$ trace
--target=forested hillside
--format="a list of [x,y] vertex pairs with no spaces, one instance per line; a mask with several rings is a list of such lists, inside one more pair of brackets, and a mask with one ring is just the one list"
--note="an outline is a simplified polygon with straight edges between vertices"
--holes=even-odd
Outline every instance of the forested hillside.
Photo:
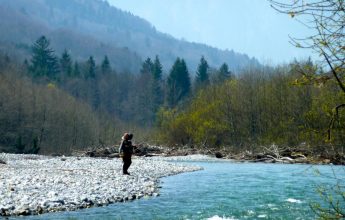
[[[345,135],[344,110],[339,111],[339,115],[332,130],[332,138],[328,140],[329,124],[334,114],[334,106],[344,103],[345,97],[343,92],[334,81],[316,86],[300,74],[301,70],[311,75],[328,78],[329,73],[320,72],[309,60],[307,62],[296,62],[289,65],[274,68],[270,67],[258,69],[248,69],[242,72],[240,76],[229,79],[224,82],[209,85],[198,91],[191,102],[182,110],[170,109],[162,109],[158,114],[158,132],[163,143],[210,148],[227,146],[238,152],[246,150],[253,150],[260,146],[267,146],[274,144],[284,147],[302,147],[303,150],[331,145],[342,152],[345,141]],[[327,150],[334,150],[332,147]]]
[[0,30],[8,30],[0,35],[1,48],[8,52],[19,49],[22,58],[30,55],[30,44],[43,34],[51,40],[52,45],[58,53],[62,53],[64,49],[68,49],[72,56],[79,60],[85,59],[91,55],[99,62],[103,58],[104,54],[108,55],[114,68],[119,71],[139,72],[141,59],[143,60],[147,57],[159,56],[164,67],[170,67],[178,56],[182,57],[186,60],[193,76],[197,66],[199,57],[204,55],[211,66],[215,68],[226,62],[232,71],[237,71],[248,65],[259,65],[255,59],[243,54],[238,54],[233,51],[221,50],[205,45],[178,40],[168,35],[159,32],[148,22],[138,17],[111,6],[105,1],[97,0],[25,0],[0,0]]
[[[6,1],[0,0],[0,24],[2,32],[0,36],[0,150],[8,152],[49,154],[54,153],[70,153],[75,150],[96,147],[117,145],[122,133],[126,131],[134,132],[139,142],[204,149],[228,148],[236,151],[253,150],[260,146],[277,145],[287,147],[313,148],[326,146],[333,150],[343,150],[345,135],[344,112],[345,88],[341,82],[344,78],[344,70],[342,66],[326,69],[314,64],[311,60],[296,61],[288,65],[276,67],[262,66],[244,56],[234,54],[233,60],[228,52],[214,49],[201,45],[178,41],[158,32],[146,21],[110,6],[106,2],[95,0],[61,0]],[[142,40],[147,38],[156,43],[142,44]],[[124,48],[125,43],[131,48]],[[138,54],[131,52],[138,49]],[[13,14],[16,19],[10,19]]]
[[315,85],[307,80],[300,72],[328,79],[330,74],[316,67],[311,61],[297,62],[278,67],[247,68],[235,76],[225,63],[216,69],[211,69],[205,57],[201,57],[193,80],[186,61],[182,58],[177,57],[167,76],[163,76],[163,68],[158,55],[142,62],[139,75],[130,72],[122,73],[114,70],[108,57],[104,55],[102,62],[96,62],[92,55],[84,61],[78,61],[66,50],[61,54],[56,53],[44,35],[31,44],[31,58],[22,64],[17,60],[3,53],[1,57],[0,74],[1,79],[0,84],[0,145],[2,150],[11,152],[44,153],[70,153],[74,150],[94,147],[116,145],[123,131],[134,131],[138,140],[153,143],[160,143],[164,145],[190,146],[196,148],[211,148],[228,147],[236,151],[241,151],[274,144],[281,146],[307,146],[312,147],[329,145],[342,149],[345,138],[343,114],[342,110],[332,129],[332,139],[326,140],[330,120],[333,116],[334,106],[345,101],[345,96],[333,81]]

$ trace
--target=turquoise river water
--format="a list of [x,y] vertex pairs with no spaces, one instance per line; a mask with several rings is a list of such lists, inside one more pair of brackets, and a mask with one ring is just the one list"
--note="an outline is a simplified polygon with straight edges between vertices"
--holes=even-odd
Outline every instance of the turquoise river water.
[[321,198],[316,191],[317,187],[334,185],[336,181],[335,176],[339,178],[344,177],[344,168],[340,166],[324,166],[248,163],[216,162],[184,162],[204,167],[204,170],[190,173],[185,173],[161,179],[160,196],[142,199],[131,202],[113,204],[105,207],[100,207],[71,212],[54,213],[28,217],[28,219],[315,219],[316,215],[310,208],[311,202],[322,202]]

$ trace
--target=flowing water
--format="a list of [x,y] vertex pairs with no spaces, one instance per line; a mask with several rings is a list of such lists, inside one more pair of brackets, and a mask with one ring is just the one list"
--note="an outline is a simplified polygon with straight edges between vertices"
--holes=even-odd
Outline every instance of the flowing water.
[[336,181],[335,176],[339,178],[344,177],[344,168],[340,166],[321,166],[251,163],[211,162],[186,162],[203,166],[204,170],[191,173],[185,173],[174,176],[163,178],[161,182],[160,197],[146,198],[130,202],[114,204],[106,207],[100,207],[71,212],[55,213],[29,217],[29,219],[315,219],[316,215],[310,208],[311,202],[322,202],[319,195],[316,191],[317,187],[334,185]]

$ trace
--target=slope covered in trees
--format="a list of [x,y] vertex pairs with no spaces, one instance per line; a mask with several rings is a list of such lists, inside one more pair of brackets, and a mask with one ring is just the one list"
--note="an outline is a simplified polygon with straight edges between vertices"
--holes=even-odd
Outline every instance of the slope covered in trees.
[[309,61],[300,63],[296,62],[283,67],[248,68],[235,77],[224,63],[217,69],[210,69],[205,58],[201,56],[196,74],[198,76],[193,81],[187,62],[182,58],[176,58],[166,78],[162,74],[163,67],[158,56],[146,59],[141,65],[140,74],[119,73],[113,69],[110,59],[105,54],[100,62],[91,56],[82,61],[78,61],[66,50],[59,55],[54,50],[48,38],[41,36],[32,45],[31,59],[20,65],[6,55],[2,55],[0,69],[0,92],[1,122],[0,129],[1,135],[0,146],[7,151],[16,152],[36,152],[39,148],[40,153],[62,152],[66,153],[86,147],[114,145],[123,131],[133,131],[139,140],[170,145],[186,145],[198,148],[227,147],[237,151],[275,144],[282,146],[324,146],[330,144],[334,147],[342,147],[345,139],[343,112],[339,111],[339,117],[334,126],[331,142],[325,138],[330,119],[333,115],[333,106],[345,100],[344,93],[331,82],[316,86],[305,81],[305,76],[299,74],[301,70],[323,77],[329,76]]
[[0,0],[0,30],[8,30],[2,32],[0,36],[0,43],[5,51],[20,50],[22,57],[29,56],[31,43],[43,34],[52,40],[52,45],[58,53],[62,53],[67,47],[75,59],[82,60],[92,55],[99,61],[106,53],[114,68],[121,71],[139,72],[141,59],[158,55],[165,70],[174,63],[176,57],[183,57],[194,75],[200,56],[204,55],[211,67],[217,67],[226,62],[232,71],[236,71],[248,65],[259,65],[255,59],[233,51],[221,50],[205,45],[178,40],[159,32],[148,22],[138,17],[111,6],[105,1],[97,0],[13,0]]
[[[198,91],[184,109],[180,110],[168,108],[162,109],[158,114],[158,133],[162,142],[174,145],[185,145],[204,148],[221,147],[232,147],[237,151],[252,150],[259,146],[267,146],[273,144],[287,147],[308,146],[312,148],[331,145],[342,152],[345,139],[344,111],[341,110],[333,129],[334,135],[331,141],[327,140],[327,133],[329,122],[333,115],[333,106],[345,102],[345,97],[341,89],[336,87],[336,82],[332,82],[319,86],[311,84],[303,85],[304,78],[298,73],[302,69],[316,72],[317,68],[310,62],[296,63],[276,68],[248,69],[239,76],[228,80],[222,83],[214,83]],[[327,76],[326,73],[318,72],[319,76]]]
[[[26,70],[25,66],[19,66],[10,60],[7,56],[1,55],[0,60],[0,138],[0,145],[1,151],[17,152],[20,153],[27,152],[34,153],[39,151],[41,153],[66,153],[70,152],[72,148],[79,149],[94,145],[105,132],[102,128],[104,125],[94,112],[89,106],[57,87],[54,83],[41,84],[37,84],[25,75]],[[113,127],[108,128],[113,130]]]

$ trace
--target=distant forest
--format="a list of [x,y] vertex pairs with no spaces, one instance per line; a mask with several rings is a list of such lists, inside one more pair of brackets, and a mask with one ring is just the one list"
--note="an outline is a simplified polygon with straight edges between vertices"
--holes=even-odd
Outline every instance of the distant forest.
[[147,58],[141,63],[140,73],[132,72],[118,71],[111,66],[111,61],[105,54],[102,60],[98,61],[92,56],[82,62],[69,55],[68,48],[61,54],[56,54],[46,37],[42,36],[31,45],[31,58],[23,62],[4,53],[0,54],[0,149],[5,152],[50,154],[54,153],[69,154],[73,151],[93,147],[117,145],[122,133],[128,131],[135,133],[136,141],[173,146],[188,146],[198,148],[220,148],[227,147],[237,151],[252,149],[261,145],[300,146],[309,147],[331,145],[340,149],[345,143],[345,128],[344,111],[340,114],[332,128],[332,134],[328,140],[330,118],[332,118],[334,105],[345,102],[345,96],[332,80],[325,83],[312,83],[305,77],[316,75],[326,78],[330,75],[317,67],[309,60],[301,61],[278,67],[249,67],[235,75],[225,63],[217,68],[210,68],[207,60],[202,55],[193,78],[185,60],[181,56],[176,58],[167,75],[163,74],[163,67],[158,56]]
[[234,73],[250,65],[260,65],[256,59],[232,50],[222,50],[198,43],[193,43],[178,39],[156,30],[154,26],[145,20],[128,12],[123,11],[110,5],[107,1],[99,0],[13,0],[9,1],[0,1],[0,30],[7,30],[0,33],[0,48],[11,55],[12,52],[21,59],[27,58],[31,52],[31,44],[43,34],[51,40],[51,44],[55,51],[60,54],[67,48],[74,60],[86,60],[91,54],[95,60],[102,60],[106,53],[113,68],[120,72],[139,72],[141,64],[147,56],[153,58],[158,54],[164,72],[168,72],[177,57],[183,57],[187,64],[192,76],[195,72],[201,55],[207,59],[210,66],[216,68],[225,62]]

